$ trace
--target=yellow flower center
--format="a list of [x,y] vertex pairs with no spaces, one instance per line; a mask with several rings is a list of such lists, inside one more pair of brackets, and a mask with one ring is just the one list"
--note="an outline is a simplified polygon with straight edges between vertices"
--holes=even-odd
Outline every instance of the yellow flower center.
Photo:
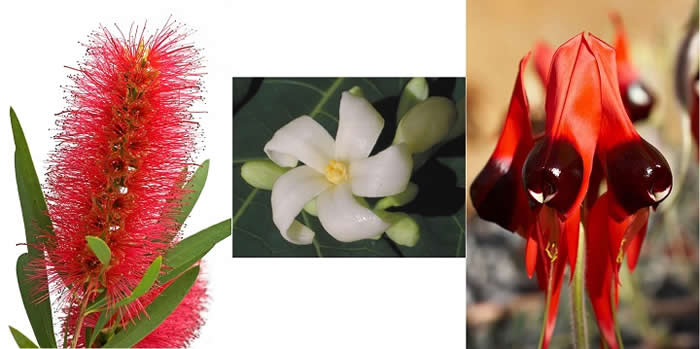
[[345,182],[348,178],[348,169],[346,164],[340,161],[331,160],[326,167],[325,171],[325,175],[327,180],[334,184],[339,184]]

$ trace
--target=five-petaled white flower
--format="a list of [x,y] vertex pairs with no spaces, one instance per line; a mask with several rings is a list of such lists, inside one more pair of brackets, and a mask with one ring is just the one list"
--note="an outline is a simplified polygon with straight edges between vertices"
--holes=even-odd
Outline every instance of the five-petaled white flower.
[[366,99],[344,92],[340,99],[339,122],[335,141],[321,125],[308,116],[300,116],[279,129],[265,146],[264,151],[273,162],[284,167],[295,167],[299,160],[305,164],[291,170],[279,177],[272,189],[271,204],[274,223],[286,240],[296,244],[311,244],[315,233],[295,219],[306,203],[316,198],[318,216],[322,225],[329,234],[339,241],[348,242],[375,237],[385,231],[391,225],[356,201],[352,194],[361,197],[381,197],[397,194],[405,190],[412,171],[412,159],[409,150],[402,144],[392,145],[374,156],[368,157],[377,140],[384,125],[384,119]]

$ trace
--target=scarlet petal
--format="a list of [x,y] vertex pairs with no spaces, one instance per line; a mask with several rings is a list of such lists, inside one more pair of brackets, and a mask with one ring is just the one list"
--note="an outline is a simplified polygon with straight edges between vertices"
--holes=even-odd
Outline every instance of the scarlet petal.
[[611,294],[613,282],[613,268],[607,245],[608,231],[608,201],[609,195],[605,194],[599,198],[588,216],[586,223],[586,289],[592,304],[600,332],[610,348],[617,348],[617,343],[614,326],[613,308]]
[[528,230],[525,251],[526,270],[528,277],[531,278],[535,270],[537,262],[538,256],[538,244],[534,235],[535,225],[531,225],[531,229]]
[[521,60],[519,73],[515,83],[512,97],[502,133],[493,154],[484,168],[475,179],[470,189],[470,194],[476,210],[481,218],[494,222],[506,229],[512,231],[520,230],[521,234],[525,234],[524,227],[529,225],[527,200],[522,186],[521,171],[522,165],[533,144],[533,137],[529,117],[529,106],[523,83],[522,73],[528,61],[529,55]]
[[617,89],[618,85],[615,50],[592,34],[587,42],[595,56],[600,74],[601,97],[603,116],[601,122],[601,132],[598,143],[599,154],[607,175],[609,188],[625,210],[625,213],[613,212],[617,219],[632,214],[642,207],[657,205],[670,193],[672,182],[672,177],[669,165],[661,154],[652,145],[641,139],[627,115],[621,98]]
[[534,56],[535,69],[540,79],[544,86],[547,86],[549,72],[552,59],[554,52],[551,46],[547,42],[541,41],[535,45],[533,54]]

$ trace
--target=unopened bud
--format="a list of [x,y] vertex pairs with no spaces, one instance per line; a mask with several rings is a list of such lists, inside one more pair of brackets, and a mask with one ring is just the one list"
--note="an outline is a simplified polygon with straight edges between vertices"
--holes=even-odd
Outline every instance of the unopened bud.
[[364,94],[362,89],[358,86],[354,86],[349,90],[348,91],[349,93],[356,97],[364,97]]
[[401,120],[403,117],[411,108],[427,99],[429,94],[429,87],[425,78],[413,78],[407,83],[402,92],[397,109],[397,122]]
[[420,237],[420,230],[418,225],[414,219],[408,214],[401,212],[389,212],[381,210],[375,210],[375,213],[381,218],[386,221],[391,222],[392,225],[386,230],[386,233],[389,238],[397,244],[409,247],[413,247],[418,241]]
[[277,165],[273,162],[269,160],[253,160],[245,162],[241,168],[241,176],[247,183],[256,188],[260,189],[271,190],[276,180],[283,174],[289,170],[289,168],[284,168]]
[[314,216],[318,216],[317,208],[316,204],[316,200],[315,198],[310,201],[306,203],[303,209],[304,209],[304,211]]
[[420,153],[445,140],[456,119],[457,112],[454,103],[450,100],[444,97],[431,97],[423,102],[416,105],[407,112],[398,125],[393,144],[405,143],[411,153]]

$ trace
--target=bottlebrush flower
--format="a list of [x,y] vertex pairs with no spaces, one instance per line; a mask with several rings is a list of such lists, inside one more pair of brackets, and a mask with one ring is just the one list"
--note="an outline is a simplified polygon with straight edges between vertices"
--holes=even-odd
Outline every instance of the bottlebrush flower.
[[[308,116],[300,116],[279,129],[264,147],[264,151],[273,162],[282,167],[295,167],[278,178],[272,187],[271,203],[274,223],[287,241],[297,244],[311,244],[315,233],[295,219],[306,203],[317,197],[318,216],[323,227],[337,240],[347,242],[375,237],[385,231],[391,224],[357,202],[352,194],[363,197],[378,197],[398,194],[406,189],[412,170],[411,155],[404,143],[393,145],[373,156],[368,157],[384,125],[383,118],[366,99],[345,92],[341,95],[338,130],[335,141],[323,127]],[[298,161],[304,162],[305,166],[296,167]]]
[[[644,83],[638,70],[631,60],[629,55],[628,40],[621,16],[616,12],[611,12],[610,17],[615,27],[616,33],[615,44],[618,80],[620,93],[629,118],[634,122],[647,119],[655,103],[655,97],[650,88]],[[539,77],[545,86],[547,85],[548,75],[550,65],[553,51],[548,43],[544,42],[538,42],[534,49],[534,53],[535,67]]]
[[[192,162],[197,124],[192,121],[191,105],[201,98],[201,59],[198,50],[184,42],[188,35],[181,26],[170,22],[150,36],[137,28],[117,37],[103,27],[90,35],[85,61],[75,68],[76,74],[70,76],[73,84],[67,88],[68,109],[59,114],[60,133],[56,137],[59,143],[51,156],[47,182],[47,203],[54,230],[43,247],[47,256],[42,262],[48,272],[49,282],[63,293],[69,323],[80,305],[93,299],[99,291],[105,290],[108,307],[129,295],[153,260],[177,240],[178,228],[174,215],[178,212],[185,192],[182,187],[187,175],[182,171]],[[86,244],[85,236],[97,236],[106,242],[112,253],[111,261],[103,273],[101,264]],[[118,310],[123,321],[138,316],[148,302],[146,297]],[[203,285],[190,292],[199,298],[204,296]],[[66,328],[68,335],[73,337],[75,328]],[[197,327],[201,321],[192,321],[191,325]]]
[[[544,135],[534,137],[530,126],[528,101],[523,85],[523,71],[529,58],[529,54],[522,59],[502,134],[491,158],[470,187],[470,196],[479,215],[523,236],[526,240],[525,260],[528,275],[537,274],[538,283],[550,299],[542,347],[547,347],[553,331],[563,275],[567,263],[573,271],[576,264],[579,226],[581,221],[585,222],[587,247],[586,266],[586,286],[603,336],[610,347],[617,348],[614,331],[612,296],[617,294],[617,274],[623,257],[627,252],[629,268],[634,269],[644,237],[650,207],[655,207],[670,194],[672,180],[670,168],[661,154],[638,135],[627,114],[620,94],[615,50],[595,36],[581,33],[565,43],[554,52],[548,73],[545,106],[546,118]],[[607,184],[608,191],[598,198],[599,184],[604,179]]]

